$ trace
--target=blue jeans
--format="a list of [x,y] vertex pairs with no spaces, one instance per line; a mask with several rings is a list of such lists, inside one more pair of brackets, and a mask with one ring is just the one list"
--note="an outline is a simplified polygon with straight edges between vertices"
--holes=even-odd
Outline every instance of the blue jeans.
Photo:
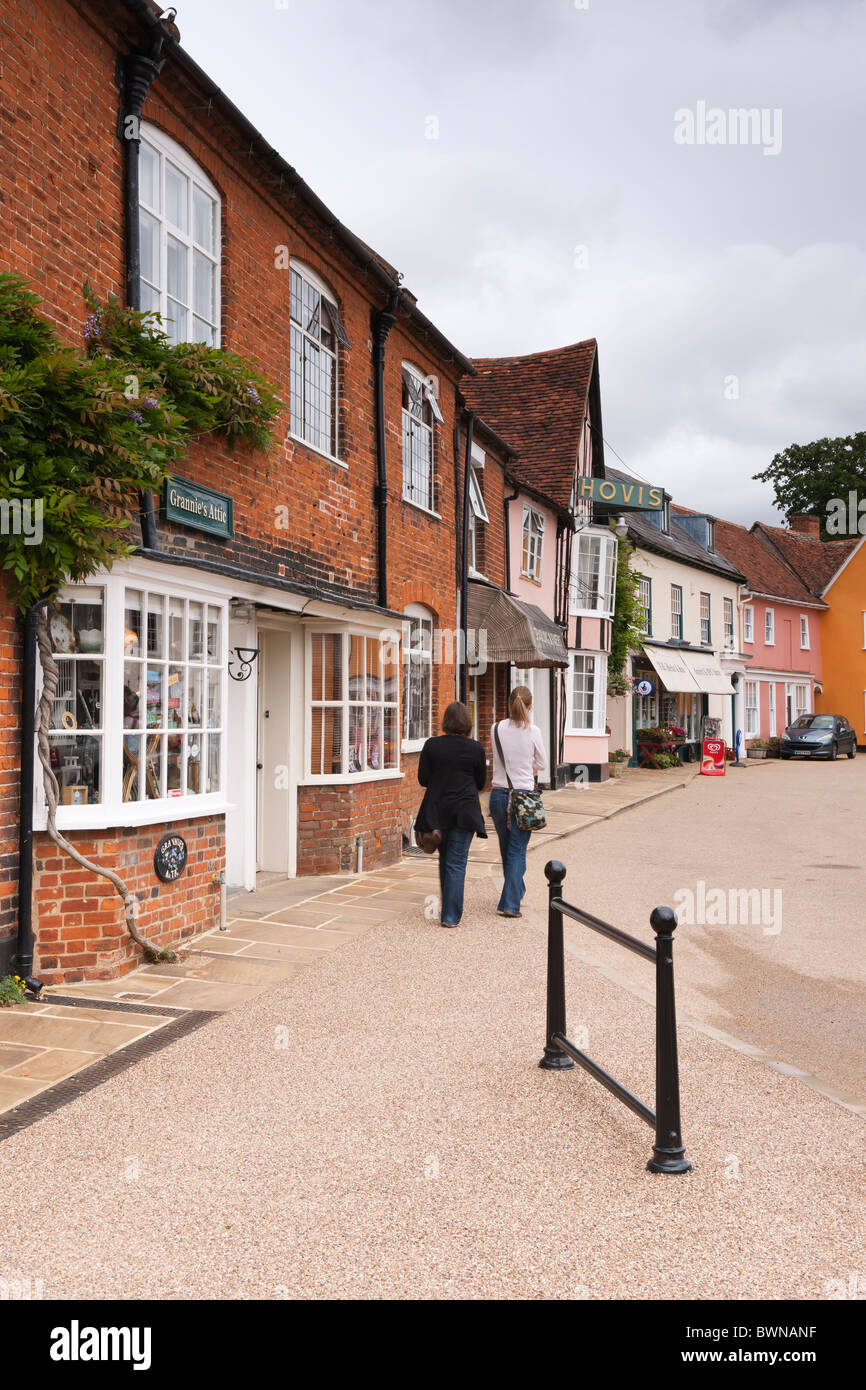
[[493,788],[490,795],[490,811],[498,837],[504,874],[504,883],[498,906],[500,911],[519,912],[522,899],[525,893],[525,883],[526,857],[531,831],[518,829],[513,816],[511,828],[507,828],[508,789]]
[[474,832],[454,828],[443,832],[443,838],[438,850],[442,925],[453,926],[459,924],[463,911],[465,873],[469,850]]

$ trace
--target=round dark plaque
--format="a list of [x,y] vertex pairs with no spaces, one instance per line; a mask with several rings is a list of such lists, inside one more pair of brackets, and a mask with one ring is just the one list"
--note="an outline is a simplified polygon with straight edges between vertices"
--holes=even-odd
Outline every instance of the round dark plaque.
[[159,841],[154,852],[153,862],[156,875],[162,882],[173,882],[181,876],[186,866],[188,853],[186,841],[178,833],[167,833]]

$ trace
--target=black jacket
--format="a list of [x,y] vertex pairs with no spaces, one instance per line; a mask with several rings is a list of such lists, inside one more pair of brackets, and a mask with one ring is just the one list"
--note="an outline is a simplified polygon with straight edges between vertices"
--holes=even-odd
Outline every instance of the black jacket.
[[418,769],[418,782],[427,789],[416,819],[416,829],[423,831],[458,829],[474,831],[479,837],[487,838],[478,792],[486,785],[487,771],[484,749],[477,740],[455,735],[444,735],[427,739],[421,752]]

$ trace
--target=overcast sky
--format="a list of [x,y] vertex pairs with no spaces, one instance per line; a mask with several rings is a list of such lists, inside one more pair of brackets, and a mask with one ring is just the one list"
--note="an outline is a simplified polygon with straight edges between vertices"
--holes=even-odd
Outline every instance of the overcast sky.
[[[469,356],[521,354],[597,337],[605,439],[635,473],[670,489],[678,502],[736,520],[777,520],[770,489],[750,480],[785,445],[864,429],[866,267],[863,194],[866,22],[863,0],[418,0],[178,0],[182,44],[343,221],[401,271],[423,310]],[[737,142],[726,113],[734,107],[764,110],[765,128],[757,143]],[[700,102],[706,111],[707,143],[700,143]]]

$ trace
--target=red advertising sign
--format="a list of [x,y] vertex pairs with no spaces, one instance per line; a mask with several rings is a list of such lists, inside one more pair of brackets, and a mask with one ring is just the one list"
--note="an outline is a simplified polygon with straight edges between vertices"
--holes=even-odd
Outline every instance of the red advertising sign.
[[717,775],[722,776],[726,774],[726,748],[724,740],[712,739],[706,739],[702,741],[701,775]]

